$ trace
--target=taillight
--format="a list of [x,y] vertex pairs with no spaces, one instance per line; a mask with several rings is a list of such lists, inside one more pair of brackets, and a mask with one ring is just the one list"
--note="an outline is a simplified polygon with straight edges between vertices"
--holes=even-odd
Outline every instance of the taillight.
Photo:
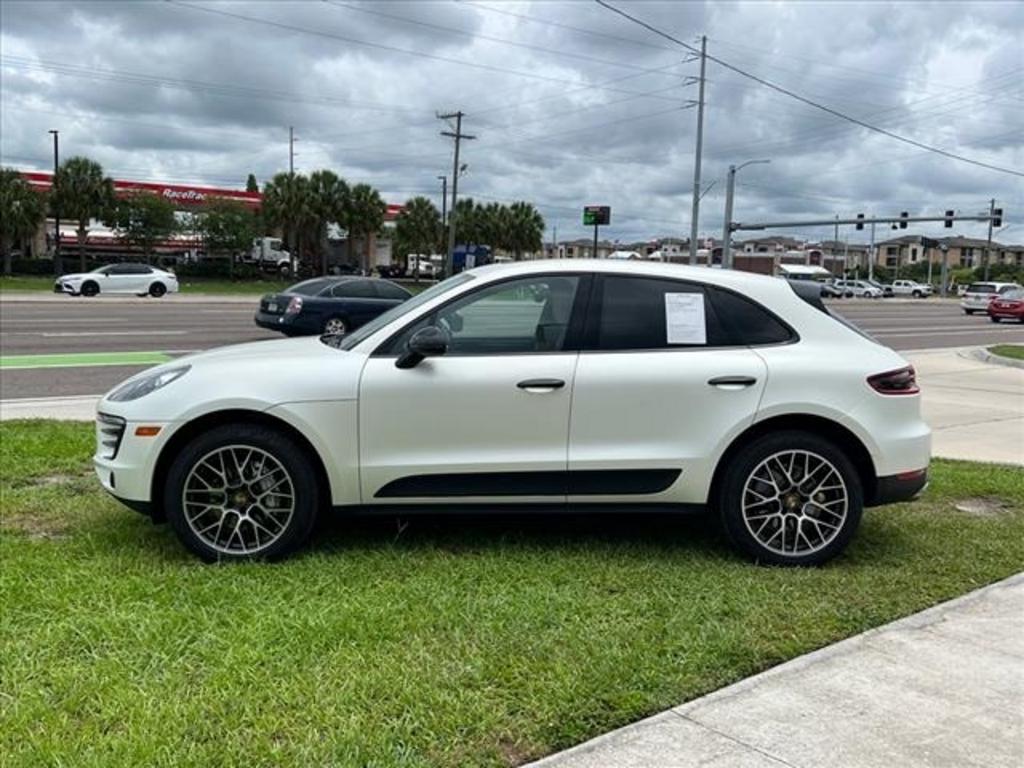
[[911,395],[916,394],[920,391],[916,381],[916,374],[912,365],[903,368],[870,376],[867,379],[868,384],[876,391],[884,395]]
[[293,297],[290,301],[285,311],[285,314],[296,314],[302,311],[303,301],[301,297]]

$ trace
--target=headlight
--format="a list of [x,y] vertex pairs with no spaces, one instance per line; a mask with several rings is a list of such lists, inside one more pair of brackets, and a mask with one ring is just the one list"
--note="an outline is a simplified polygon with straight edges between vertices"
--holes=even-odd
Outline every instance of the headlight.
[[136,400],[153,392],[169,384],[184,375],[190,370],[191,366],[186,365],[151,373],[130,381],[115,390],[106,399],[110,401],[119,402]]

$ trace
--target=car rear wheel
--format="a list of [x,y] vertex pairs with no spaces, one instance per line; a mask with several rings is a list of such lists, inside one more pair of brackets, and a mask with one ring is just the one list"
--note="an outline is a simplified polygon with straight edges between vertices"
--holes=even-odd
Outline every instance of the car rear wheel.
[[321,330],[324,335],[344,335],[348,333],[348,327],[346,322],[343,318],[337,317],[330,317],[324,321]]
[[990,316],[990,319],[992,323],[998,323],[1000,322],[1000,318],[995,316]]
[[165,295],[167,291],[166,286],[162,283],[158,282],[154,282],[149,289],[149,295],[155,298],[159,298]]
[[164,505],[168,519],[177,536],[188,549],[207,562],[258,559],[277,559],[295,550],[306,540],[315,522],[321,491],[309,458],[288,436],[272,428],[251,424],[232,424],[209,430],[189,443],[172,462],[163,491]]
[[91,297],[97,295],[99,292],[99,287],[94,281],[87,281],[80,287],[80,295],[87,297]]
[[758,563],[793,566],[817,565],[827,562],[845,549],[858,527],[863,509],[863,493],[856,469],[844,453],[831,442],[815,434],[801,431],[785,431],[762,436],[741,450],[726,469],[718,499],[718,512],[723,528],[734,545]]
[[967,315],[972,315],[974,314],[974,310],[966,309],[965,308],[964,313]]

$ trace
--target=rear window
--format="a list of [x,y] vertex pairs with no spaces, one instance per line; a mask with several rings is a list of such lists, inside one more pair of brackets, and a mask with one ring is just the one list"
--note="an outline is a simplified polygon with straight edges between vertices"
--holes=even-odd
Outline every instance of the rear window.
[[716,288],[710,291],[715,311],[734,345],[762,345],[787,343],[795,338],[794,332],[766,309],[753,301],[730,291]]
[[967,291],[969,293],[996,293],[996,287],[994,284],[986,283],[973,283],[968,286]]

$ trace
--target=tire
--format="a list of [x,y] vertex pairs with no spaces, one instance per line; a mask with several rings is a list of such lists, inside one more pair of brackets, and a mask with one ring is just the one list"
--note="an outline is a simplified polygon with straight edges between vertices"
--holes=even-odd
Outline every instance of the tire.
[[912,297],[915,298],[920,298],[922,297],[922,293],[918,290],[914,290],[912,293]]
[[347,322],[344,318],[337,316],[333,316],[326,319],[321,327],[321,333],[325,335],[346,335],[349,331],[349,327]]
[[[171,464],[162,494],[168,521],[185,547],[206,562],[279,559],[294,551],[304,543],[313,527],[323,493],[309,457],[290,437],[271,427],[241,423],[226,425],[209,430],[188,443]],[[185,508],[185,491],[201,502]],[[227,481],[216,471],[227,460]],[[247,483],[239,483],[237,466],[242,468]],[[238,504],[250,505],[239,515]]]
[[994,316],[990,316],[989,320],[993,323],[1000,323],[1000,318]]
[[973,315],[975,311],[974,310],[966,309],[965,308],[964,313],[969,316]]
[[[788,566],[810,566],[823,564],[840,554],[848,545],[858,527],[863,511],[863,492],[859,475],[849,458],[833,443],[813,433],[793,430],[766,434],[740,450],[725,469],[716,502],[720,523],[732,544],[757,563]],[[801,488],[801,479],[796,477],[795,492],[788,486],[784,470],[800,474],[804,469],[800,457],[810,462],[810,477],[826,488],[815,493],[813,488]],[[796,458],[791,468],[789,456]],[[785,551],[791,543],[793,551]]]
[[100,292],[98,284],[92,281],[87,281],[80,287],[80,295],[87,297],[91,297],[95,296]]
[[291,276],[291,270],[290,266],[286,264],[279,265],[278,271],[279,275],[284,278],[287,278]]
[[167,292],[166,286],[160,282],[154,282],[149,289],[149,295],[155,298],[162,298]]

